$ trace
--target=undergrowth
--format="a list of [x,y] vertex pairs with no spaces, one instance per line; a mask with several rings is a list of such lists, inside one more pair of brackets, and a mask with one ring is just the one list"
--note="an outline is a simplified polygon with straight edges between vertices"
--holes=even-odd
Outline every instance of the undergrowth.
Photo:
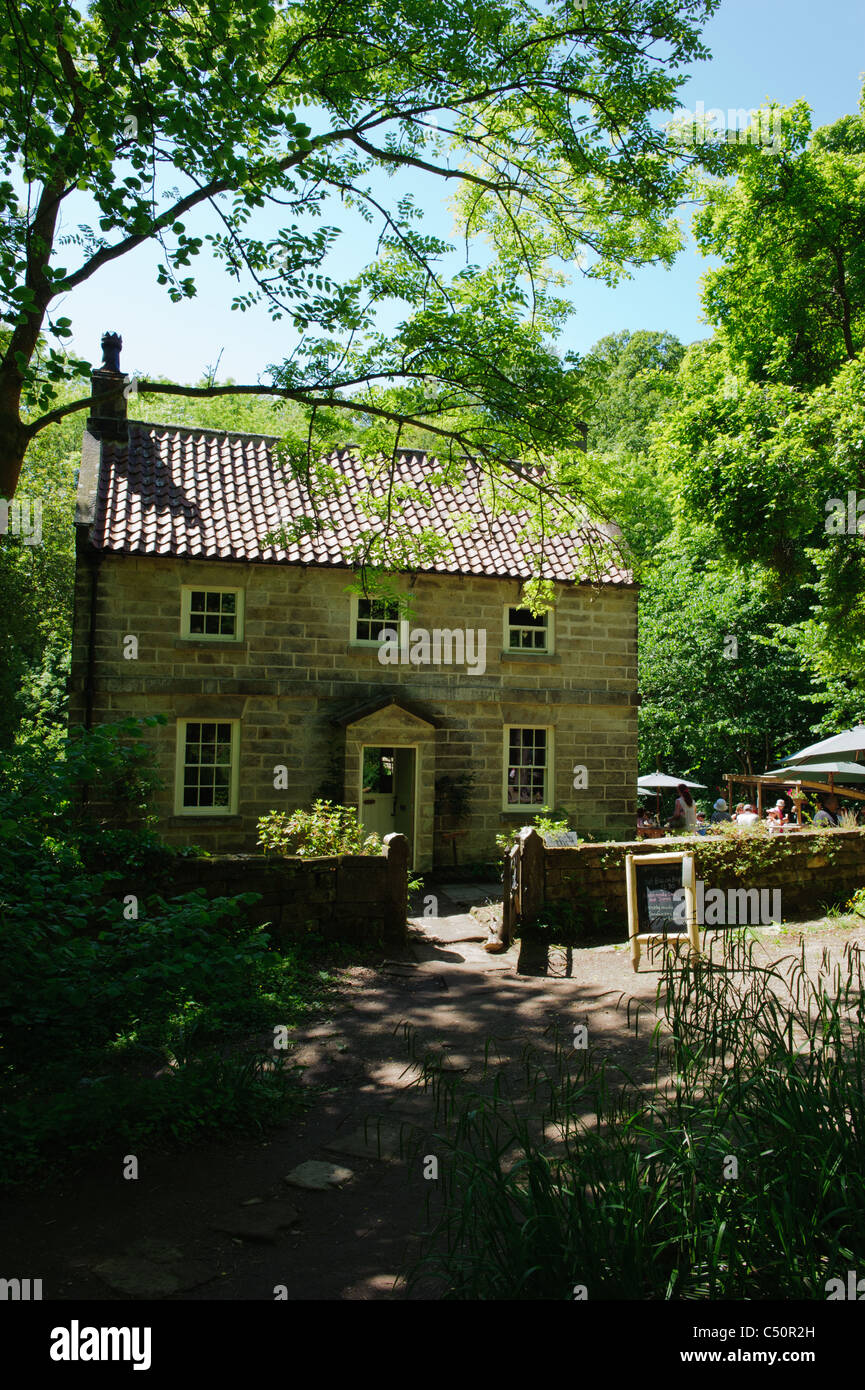
[[409,1287],[460,1300],[521,1299],[825,1299],[828,1281],[860,1263],[865,1243],[865,1001],[862,958],[858,946],[849,943],[839,964],[824,958],[809,976],[803,952],[770,965],[758,963],[750,932],[726,934],[701,961],[668,951],[659,986],[660,1013],[648,1050],[652,1076],[637,1077],[556,1033],[547,1052],[527,1048],[521,1084],[506,1091],[500,1070],[489,1068],[481,1087],[468,1087],[409,1042],[442,1122],[434,1151],[440,1155],[439,1182],[429,1184],[428,1232],[408,1276]]

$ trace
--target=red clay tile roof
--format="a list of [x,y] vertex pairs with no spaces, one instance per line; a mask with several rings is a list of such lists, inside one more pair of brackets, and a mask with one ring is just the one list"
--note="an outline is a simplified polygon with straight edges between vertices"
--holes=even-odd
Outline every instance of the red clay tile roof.
[[[263,537],[290,522],[313,515],[308,493],[274,455],[275,438],[129,421],[129,443],[102,440],[102,458],[90,541],[99,550],[143,555],[345,567],[354,564],[352,548],[363,525],[369,526],[361,505],[366,494],[384,495],[384,484],[372,484],[355,451],[347,449],[333,455],[329,462],[346,478],[346,485],[328,500],[325,515],[336,524],[280,549],[263,545]],[[527,516],[509,513],[492,518],[482,501],[477,468],[468,463],[463,490],[436,488],[429,508],[409,500],[401,505],[399,520],[412,529],[433,528],[452,542],[453,552],[419,567],[430,572],[525,578],[533,575],[532,545],[520,536]],[[587,543],[602,541],[601,529],[587,526],[578,534],[547,539],[544,577],[565,582],[596,577],[587,561]],[[401,482],[417,485],[436,463],[415,451],[398,456],[397,475]],[[632,583],[631,571],[612,563],[600,577],[604,583]],[[457,522],[468,513],[479,519],[468,533],[460,533]]]

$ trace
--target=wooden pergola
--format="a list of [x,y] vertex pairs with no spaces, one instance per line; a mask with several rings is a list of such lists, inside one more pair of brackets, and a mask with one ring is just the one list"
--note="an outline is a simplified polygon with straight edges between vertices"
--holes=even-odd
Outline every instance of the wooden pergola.
[[[763,787],[767,786],[775,788],[796,787],[865,801],[865,791],[835,784],[835,776],[831,771],[828,775],[828,782],[819,782],[792,777],[788,780],[776,777],[742,774],[725,774],[728,796],[728,807],[732,810],[734,805],[733,786],[738,783],[750,787],[756,786],[757,794],[757,813],[762,819],[763,811]],[[802,827],[801,800],[796,800],[797,826]]]

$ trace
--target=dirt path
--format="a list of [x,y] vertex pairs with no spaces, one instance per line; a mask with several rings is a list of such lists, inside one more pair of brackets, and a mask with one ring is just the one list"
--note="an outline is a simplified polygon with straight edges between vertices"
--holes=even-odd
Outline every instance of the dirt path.
[[[614,1060],[636,1075],[648,1074],[650,1025],[635,1038],[618,1003],[622,997],[638,999],[652,1016],[658,973],[645,963],[635,976],[624,944],[555,953],[546,968],[571,974],[525,974],[518,970],[545,968],[513,948],[501,956],[483,951],[486,929],[468,910],[484,899],[483,889],[438,888],[438,917],[413,918],[410,945],[400,956],[373,968],[350,968],[329,1019],[296,1034],[295,1055],[309,1081],[325,1089],[307,1115],[256,1141],[202,1146],[172,1154],[139,1152],[139,1179],[123,1180],[123,1154],[73,1169],[59,1188],[19,1194],[0,1205],[4,1271],[42,1279],[44,1299],[142,1298],[272,1300],[277,1289],[290,1300],[384,1299],[405,1296],[396,1280],[415,1232],[423,1227],[426,1189],[421,1160],[399,1157],[400,1125],[435,1129],[431,1098],[413,1086],[404,1029],[413,1030],[421,1050],[433,1050],[470,1081],[480,1078],[487,1041],[494,1040],[501,1068],[515,1069],[526,1045],[552,1049],[551,1024],[567,1031],[584,1022],[598,1054]],[[283,1181],[291,1169],[312,1159],[352,1171],[352,1178],[324,1190],[301,1190]],[[826,925],[804,931],[810,960],[852,936],[865,941],[865,931]],[[765,937],[766,957],[789,953],[799,943],[796,934]]]

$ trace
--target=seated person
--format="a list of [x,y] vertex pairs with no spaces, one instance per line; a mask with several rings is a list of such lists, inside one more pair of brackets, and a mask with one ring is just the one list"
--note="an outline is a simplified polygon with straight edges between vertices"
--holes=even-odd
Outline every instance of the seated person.
[[760,819],[754,807],[749,804],[745,804],[741,813],[737,814],[735,822],[739,825],[752,825],[758,823]]
[[779,798],[774,807],[767,812],[767,821],[771,827],[781,829],[787,822],[786,807],[786,803],[783,798]]
[[688,788],[683,784],[679,784],[677,790],[679,794],[675,803],[673,815],[666,823],[666,828],[676,831],[683,830],[687,833],[692,833],[696,830],[697,814],[693,798]]
[[838,797],[833,794],[826,794],[818,798],[819,808],[815,814],[812,823],[818,825],[838,826],[839,822],[838,817],[839,804]]
[[713,805],[711,820],[715,824],[724,822],[730,819],[728,812],[727,801],[720,796]]

